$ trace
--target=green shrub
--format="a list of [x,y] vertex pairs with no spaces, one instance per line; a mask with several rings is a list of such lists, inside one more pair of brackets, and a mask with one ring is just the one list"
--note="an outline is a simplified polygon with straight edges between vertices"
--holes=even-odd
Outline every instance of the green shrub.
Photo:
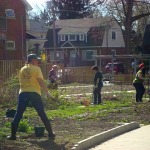
[[28,120],[24,119],[25,120],[21,120],[19,124],[18,131],[23,132],[27,132],[31,130],[33,128],[29,125]]

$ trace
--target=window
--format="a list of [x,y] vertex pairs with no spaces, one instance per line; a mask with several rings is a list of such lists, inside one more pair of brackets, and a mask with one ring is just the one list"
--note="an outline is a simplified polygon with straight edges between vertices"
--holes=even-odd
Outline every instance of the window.
[[0,29],[6,29],[6,18],[0,18]]
[[97,53],[97,51],[95,50],[83,50],[85,51],[81,51],[83,52],[82,57],[83,55],[83,60],[89,61],[93,61],[94,59],[93,55],[96,55]]
[[[57,61],[60,60],[64,59],[63,58],[63,52],[61,51],[56,51],[56,57]],[[54,61],[54,56],[55,58],[54,54],[54,51],[50,51],[50,61]]]
[[68,36],[69,41],[76,41],[77,39],[76,35],[69,35],[69,38]]
[[113,55],[113,60],[116,60],[116,50],[112,49],[111,52],[112,57]]
[[65,41],[65,35],[61,35],[61,41]]
[[5,40],[6,38],[6,33],[0,32],[0,40]]
[[114,31],[112,31],[112,40],[116,40],[116,32]]
[[111,55],[115,56],[116,54],[116,50],[114,49],[111,50]]
[[6,17],[9,18],[15,18],[15,14],[13,9],[6,9],[5,12]]
[[56,51],[56,59],[58,60],[62,60],[63,58],[63,52],[61,51]]
[[54,61],[54,51],[50,51],[50,61]]
[[79,36],[79,40],[82,41],[84,41],[84,34],[80,34]]
[[15,50],[15,42],[13,41],[8,41],[7,40],[6,45],[7,50]]

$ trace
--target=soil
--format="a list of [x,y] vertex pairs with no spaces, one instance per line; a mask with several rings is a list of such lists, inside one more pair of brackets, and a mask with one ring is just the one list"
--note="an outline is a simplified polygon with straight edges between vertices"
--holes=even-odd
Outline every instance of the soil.
[[[19,135],[20,137],[15,141],[7,141],[9,140],[0,141],[0,150],[70,150],[74,145],[75,144],[80,141],[91,136],[113,128],[122,124],[122,121],[127,122],[137,121],[137,122],[141,123],[145,123],[149,124],[150,122],[150,102],[144,102],[140,104],[132,104],[132,107],[123,108],[120,110],[112,110],[108,115],[104,115],[104,111],[94,114],[84,114],[83,119],[80,119],[76,120],[73,118],[64,119],[56,118],[52,121],[52,127],[56,134],[56,138],[54,141],[50,140],[48,140],[46,131],[44,137],[38,138],[33,134],[25,134]],[[118,88],[116,87],[113,88],[115,90],[120,90],[121,88],[128,90],[134,90],[133,86],[128,85],[121,87],[119,84]],[[104,92],[112,90],[112,87],[108,86],[107,86],[105,87],[104,87],[102,92]]]

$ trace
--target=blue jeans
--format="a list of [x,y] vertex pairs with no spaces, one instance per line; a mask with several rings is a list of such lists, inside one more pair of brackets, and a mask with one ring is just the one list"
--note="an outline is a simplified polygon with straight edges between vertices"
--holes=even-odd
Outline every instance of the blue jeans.
[[18,103],[18,104],[15,116],[14,115],[14,119],[12,123],[12,133],[15,135],[17,131],[19,123],[27,106],[28,106],[29,101],[36,110],[41,119],[45,126],[45,127],[49,134],[50,136],[53,132],[52,131],[51,125],[45,113],[43,103],[41,97],[38,93],[34,92],[23,92],[19,94]]

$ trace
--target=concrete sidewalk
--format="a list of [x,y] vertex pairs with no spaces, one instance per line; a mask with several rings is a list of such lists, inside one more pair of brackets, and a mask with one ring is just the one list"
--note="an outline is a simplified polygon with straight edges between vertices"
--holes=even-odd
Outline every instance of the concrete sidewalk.
[[[136,122],[132,122],[130,123],[126,123],[119,126],[103,132],[101,133],[99,133],[95,135],[81,141],[80,141],[73,146],[71,150],[89,150],[89,148],[91,148],[102,143],[111,139],[114,137],[118,136],[122,134],[136,129],[140,127],[140,125]],[[106,148],[105,150],[107,150]],[[114,150],[113,148],[112,150]]]
[[150,150],[150,125],[145,125],[147,126],[143,126],[139,128],[123,134],[114,138],[103,143],[99,145],[94,148],[89,149],[92,150]]

